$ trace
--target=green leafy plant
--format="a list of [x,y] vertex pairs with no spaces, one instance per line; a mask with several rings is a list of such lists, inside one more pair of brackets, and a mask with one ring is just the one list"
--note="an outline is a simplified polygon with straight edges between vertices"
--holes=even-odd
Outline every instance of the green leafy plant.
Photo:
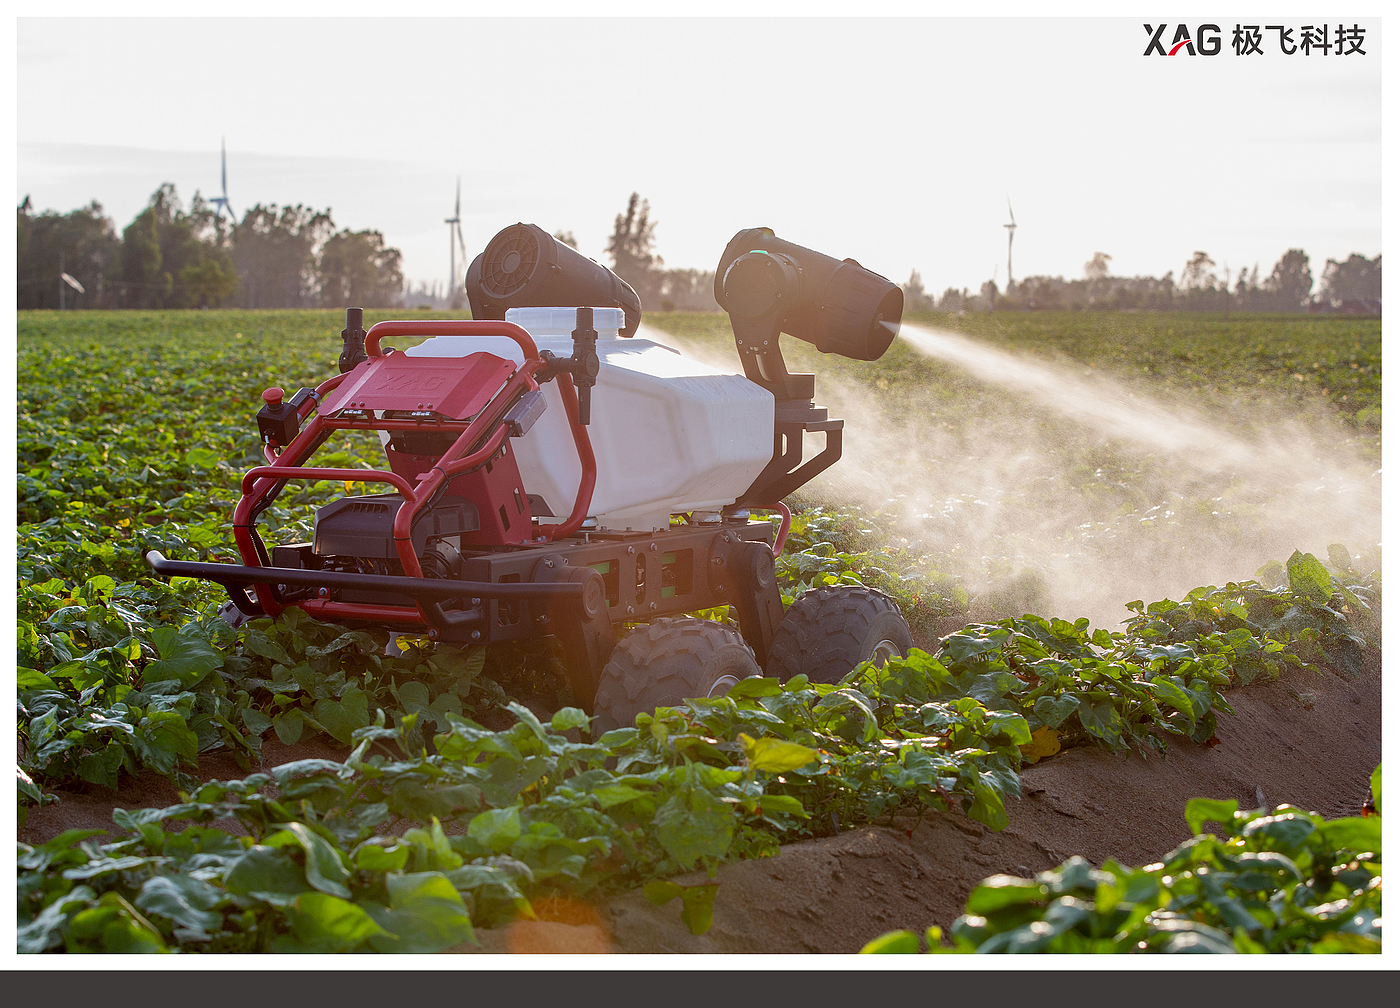
[[1140,601],[1127,604],[1137,615],[1128,621],[1128,632],[1154,643],[1169,644],[1198,640],[1246,641],[1252,638],[1277,643],[1271,654],[1248,652],[1231,655],[1233,675],[1246,684],[1262,673],[1276,679],[1282,662],[1298,665],[1323,663],[1351,679],[1360,675],[1367,646],[1380,644],[1379,614],[1380,588],[1375,573],[1363,577],[1352,569],[1348,549],[1338,544],[1328,548],[1334,572],[1312,555],[1295,551],[1285,564],[1271,563],[1260,569],[1256,580],[1194,589],[1182,602],[1162,601],[1144,607]]
[[[729,857],[775,851],[767,816],[802,814],[798,802],[764,796],[760,766],[790,765],[797,747],[760,747],[728,769],[695,762],[669,741],[631,727],[590,742],[571,742],[564,733],[589,724],[583,711],[567,707],[543,724],[528,709],[512,703],[513,727],[495,732],[450,711],[431,756],[414,743],[418,711],[390,727],[381,711],[373,724],[353,731],[356,748],[346,761],[303,760],[237,781],[208,781],[173,807],[113,813],[119,839],[97,846],[94,831],[70,831],[38,847],[19,845],[19,950],[231,952],[437,951],[472,938],[472,928],[534,915],[533,904],[561,894],[583,896],[603,885],[635,885],[694,868],[711,870]],[[684,898],[686,921],[699,927],[713,896]],[[233,819],[246,835],[237,837],[213,824]]]
[[354,730],[372,723],[374,709],[388,709],[396,720],[415,712],[419,723],[445,726],[448,713],[462,714],[468,696],[488,707],[504,697],[494,683],[479,677],[486,652],[404,638],[396,656],[385,655],[388,636],[321,623],[290,607],[278,620],[257,620],[235,631],[211,613],[177,627],[159,624],[159,592],[153,604],[141,585],[120,585],[104,575],[92,578],[41,624],[21,624],[21,663],[18,678],[24,771],[50,788],[78,780],[115,789],[122,775],[152,769],[193,787],[189,771],[200,753],[221,747],[232,749],[246,768],[259,758],[262,738],[271,730],[284,744],[294,744],[309,729],[349,745]]
[[[969,894],[965,913],[954,922],[946,945],[941,929],[929,928],[926,938],[928,952],[1035,953],[1375,953],[1381,952],[1381,862],[1380,767],[1372,778],[1377,815],[1332,819],[1289,806],[1241,812],[1236,802],[1196,798],[1186,804],[1185,817],[1194,835],[1156,864],[1127,869],[1111,861],[1097,869],[1078,856],[1030,879],[1000,874],[984,880]],[[881,935],[861,951],[869,953],[920,952],[919,939],[909,931]],[[1223,835],[1200,832],[1208,820],[1221,824]]]

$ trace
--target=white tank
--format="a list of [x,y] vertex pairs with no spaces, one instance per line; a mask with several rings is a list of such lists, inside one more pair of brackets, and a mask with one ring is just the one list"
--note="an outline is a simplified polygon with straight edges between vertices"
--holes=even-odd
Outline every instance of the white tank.
[[[618,337],[624,313],[618,308],[594,308],[600,370],[593,391],[589,434],[597,463],[597,481],[589,513],[601,528],[643,531],[666,528],[673,513],[719,511],[747,489],[773,456],[774,396],[739,373],[724,372],[687,358],[674,349],[648,339]],[[560,523],[572,512],[582,471],[556,381],[542,386],[549,406],[523,438],[515,439],[516,457],[526,491],[542,499],[552,516],[536,514],[542,523]],[[574,308],[514,308],[505,317],[530,332],[539,347],[565,358],[573,353]],[[523,364],[521,347],[507,337],[437,336],[405,351],[409,356],[460,357],[483,351]]]

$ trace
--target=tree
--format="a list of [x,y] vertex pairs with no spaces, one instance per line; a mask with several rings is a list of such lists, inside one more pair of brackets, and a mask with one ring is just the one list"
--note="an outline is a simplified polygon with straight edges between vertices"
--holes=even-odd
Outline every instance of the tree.
[[1289,311],[1298,311],[1308,299],[1313,285],[1313,280],[1309,265],[1309,259],[1302,249],[1289,249],[1276,264],[1271,275],[1265,284],[1265,288],[1272,293],[1278,310]]
[[371,230],[352,232],[347,229],[339,232],[327,239],[321,251],[319,263],[319,296],[322,307],[397,307],[404,285],[401,266],[402,256],[398,249],[386,247],[382,233]]
[[58,308],[60,303],[58,286],[60,271],[73,275],[86,290],[81,296],[71,289],[65,299],[70,306],[95,307],[101,307],[110,299],[112,279],[120,272],[121,243],[113,224],[96,201],[67,214],[49,211],[36,215],[27,196],[17,209],[17,309]]
[[148,206],[122,231],[121,260],[121,279],[124,290],[123,302],[127,307],[158,308],[169,290],[165,282],[170,276],[162,271],[163,262],[159,237],[159,229],[156,211]]
[[182,220],[189,236],[184,263],[177,277],[180,306],[218,307],[230,300],[238,289],[238,280],[231,253],[233,225],[227,221],[196,190],[189,213]]
[[196,262],[191,262],[183,267],[178,279],[184,297],[189,305],[203,308],[218,307],[231,298],[238,288],[238,278],[231,265],[227,265],[215,258],[206,258]]
[[676,310],[691,311],[719,311],[719,306],[713,296],[714,272],[695,269],[673,269],[660,272],[659,299],[659,308],[664,311]]
[[319,300],[318,256],[322,246],[334,231],[330,210],[316,211],[302,205],[284,206],[258,204],[248,211],[232,233],[232,257],[242,288],[241,305],[248,308],[314,306]]
[[1184,267],[1181,286],[1185,290],[1201,289],[1215,286],[1217,278],[1210,268],[1216,265],[1205,251],[1196,251]]
[[605,250],[613,259],[613,272],[635,289],[644,310],[656,310],[660,308],[661,267],[665,262],[654,252],[656,223],[650,219],[649,203],[634,192],[630,196],[625,211],[616,216],[613,231]]
[[1101,281],[1109,276],[1109,268],[1108,264],[1113,257],[1103,252],[1094,252],[1091,260],[1084,265],[1085,278],[1091,281]]
[[965,287],[962,291],[950,287],[939,297],[938,308],[944,311],[961,311],[966,309],[971,300]]
[[554,233],[553,237],[558,241],[576,250],[578,249],[578,244],[573,232],[569,231],[559,230]]
[[906,310],[928,310],[934,307],[932,300],[926,292],[920,275],[917,270],[911,270],[910,278],[902,287],[904,294],[904,301]]
[[228,232],[206,200],[196,191],[187,214],[173,183],[163,183],[152,195],[146,206],[123,233],[122,264],[123,304],[134,307],[158,308],[215,307],[230,299],[238,283],[228,247]]
[[1344,262],[1328,259],[1322,278],[1321,297],[1333,307],[1341,307],[1348,302],[1364,303],[1381,300],[1382,293],[1381,274],[1381,255],[1372,260],[1353,252]]
[[980,295],[987,310],[991,310],[995,307],[995,303],[998,295],[998,288],[994,281],[989,280],[983,283],[980,289]]

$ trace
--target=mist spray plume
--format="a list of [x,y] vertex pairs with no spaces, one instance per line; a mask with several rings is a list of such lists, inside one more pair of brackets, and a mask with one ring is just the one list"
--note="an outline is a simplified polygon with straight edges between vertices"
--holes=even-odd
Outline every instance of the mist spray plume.
[[[886,516],[882,526],[927,555],[929,568],[960,576],[978,616],[1030,611],[1111,626],[1128,616],[1124,601],[1178,598],[1197,585],[1249,579],[1266,561],[1286,559],[1296,548],[1326,558],[1329,543],[1344,543],[1354,554],[1380,542],[1380,481],[1377,466],[1347,444],[1351,432],[1333,415],[1238,404],[1232,411],[1156,397],[1081,364],[1058,363],[1000,350],[955,333],[906,323],[898,330],[910,367],[901,370],[896,359],[853,367],[796,347],[792,365],[818,370],[818,399],[847,421],[843,459],[805,489],[805,497]],[[733,357],[654,330],[639,332],[724,370],[734,370]]]

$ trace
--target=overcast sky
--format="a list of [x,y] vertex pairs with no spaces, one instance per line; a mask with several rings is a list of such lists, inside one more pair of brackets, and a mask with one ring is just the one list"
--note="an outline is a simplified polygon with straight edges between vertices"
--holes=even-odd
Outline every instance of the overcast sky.
[[[454,184],[461,176],[463,229],[472,256],[502,227],[520,220],[574,232],[584,253],[600,258],[615,215],[634,189],[650,201],[659,251],[668,266],[711,268],[732,233],[754,225],[902,281],[916,268],[932,290],[1006,281],[1007,197],[1015,211],[1014,273],[1077,276],[1095,251],[1108,252],[1117,275],[1177,273],[1197,248],[1234,269],[1258,265],[1264,275],[1290,246],[1307,250],[1317,277],[1328,258],[1380,253],[1381,36],[1378,19],[1346,19],[1365,28],[1364,55],[1282,55],[1268,33],[1262,55],[1234,56],[1229,37],[1237,19],[1218,17],[1225,38],[1220,56],[1145,57],[1144,19],[1044,19],[228,19],[19,19],[16,200],[65,212],[96,198],[121,229],[162,181],[175,182],[181,197],[219,192],[219,138],[228,138],[229,199],[240,214],[258,201],[330,207],[338,226],[379,229],[403,254],[407,278],[446,281]],[[1279,16],[1297,35],[1310,16]]]

